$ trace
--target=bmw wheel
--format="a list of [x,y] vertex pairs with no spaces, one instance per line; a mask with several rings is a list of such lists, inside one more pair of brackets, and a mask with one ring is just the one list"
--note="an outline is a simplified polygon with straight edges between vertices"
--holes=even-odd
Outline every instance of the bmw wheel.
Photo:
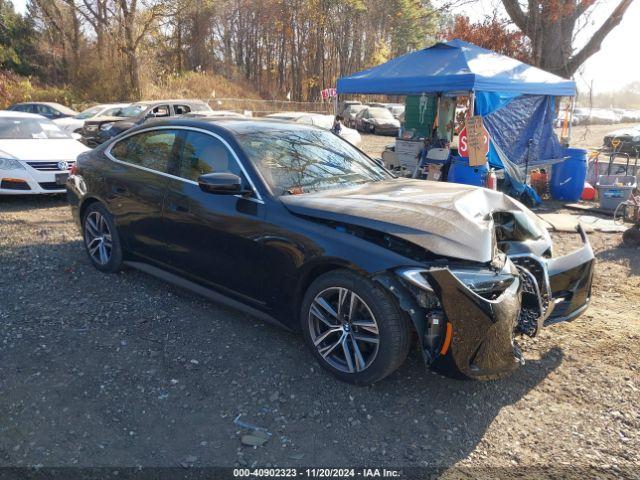
[[323,275],[314,281],[305,294],[301,312],[301,324],[305,339],[321,366],[341,380],[356,384],[372,384],[392,373],[404,362],[410,348],[411,330],[408,321],[388,292],[370,280],[347,270],[336,270]]
[[85,248],[92,264],[99,270],[109,273],[118,271],[122,266],[122,250],[117,230],[112,216],[102,204],[98,203],[93,203],[87,209],[83,217],[82,226]]

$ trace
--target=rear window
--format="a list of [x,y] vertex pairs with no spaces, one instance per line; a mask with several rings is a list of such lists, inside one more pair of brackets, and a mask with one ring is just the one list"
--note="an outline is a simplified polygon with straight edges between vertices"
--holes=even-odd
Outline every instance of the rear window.
[[384,119],[393,119],[393,117],[391,113],[388,109],[381,107],[373,107],[375,108],[370,108],[368,109],[370,114],[373,118]]
[[91,118],[99,114],[102,109],[102,107],[97,106],[99,107],[93,107],[85,110],[75,116],[76,119],[80,119],[81,120]]
[[0,139],[66,139],[71,138],[67,133],[62,130],[55,124],[48,119],[40,118],[4,117],[6,118],[0,118]]

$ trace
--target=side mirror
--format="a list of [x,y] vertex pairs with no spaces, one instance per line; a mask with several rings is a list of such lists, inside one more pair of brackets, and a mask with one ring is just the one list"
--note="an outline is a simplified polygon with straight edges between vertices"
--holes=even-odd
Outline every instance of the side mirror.
[[198,185],[203,192],[221,195],[245,195],[251,193],[251,191],[243,189],[242,185],[242,181],[240,177],[231,173],[212,173],[208,174],[202,175],[198,178]]

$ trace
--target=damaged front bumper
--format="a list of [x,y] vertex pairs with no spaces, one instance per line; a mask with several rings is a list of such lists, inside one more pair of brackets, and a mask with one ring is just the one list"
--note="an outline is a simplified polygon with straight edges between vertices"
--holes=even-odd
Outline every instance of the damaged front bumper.
[[513,282],[494,297],[479,294],[476,288],[467,284],[449,268],[430,268],[419,271],[426,281],[422,284],[404,275],[381,274],[375,278],[395,295],[401,308],[409,315],[419,336],[425,359],[430,366],[439,362],[453,362],[456,370],[469,378],[488,379],[510,372],[524,362],[522,354],[514,340],[515,332],[533,336],[544,326],[577,318],[587,308],[590,298],[595,258],[585,233],[580,227],[579,232],[583,241],[583,248],[563,257],[548,259],[528,254],[512,255],[509,260],[516,266],[513,270]]
[[447,341],[446,330],[438,355],[445,356],[450,349],[450,361],[454,362],[457,370],[471,378],[488,378],[511,371],[524,361],[521,353],[514,341],[514,332],[517,324],[521,303],[521,282],[517,277],[506,290],[495,300],[486,299],[476,293],[464,284],[448,269],[433,269],[428,272],[434,290],[440,301],[447,320],[451,327],[451,340]]
[[595,257],[583,227],[579,226],[577,230],[581,237],[583,245],[580,249],[562,257],[546,259],[529,254],[521,254],[510,256],[511,261],[519,267],[524,269],[534,277],[536,286],[539,291],[543,311],[537,328],[561,322],[574,320],[586,310],[590,301],[595,262]]

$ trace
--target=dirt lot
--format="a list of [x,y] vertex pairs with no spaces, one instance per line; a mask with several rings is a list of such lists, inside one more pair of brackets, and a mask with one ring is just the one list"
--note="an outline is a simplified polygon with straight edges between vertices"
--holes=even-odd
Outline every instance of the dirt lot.
[[[452,478],[487,476],[541,475],[540,467],[560,468],[569,477],[592,477],[594,468],[615,476],[640,476],[640,250],[621,247],[621,234],[590,234],[598,262],[592,306],[575,322],[546,329],[537,339],[520,339],[528,363],[508,379],[486,383],[454,381],[426,371],[416,350],[398,372],[371,388],[354,387],[338,382],[319,369],[299,337],[238,312],[207,301],[132,270],[113,275],[101,274],[90,266],[64,198],[0,198],[0,319],[3,335],[0,345],[0,466],[313,466],[439,466]],[[267,428],[273,435],[263,447],[243,447],[234,420],[240,414],[241,420]],[[567,252],[578,245],[577,235],[556,235],[558,250]]]

